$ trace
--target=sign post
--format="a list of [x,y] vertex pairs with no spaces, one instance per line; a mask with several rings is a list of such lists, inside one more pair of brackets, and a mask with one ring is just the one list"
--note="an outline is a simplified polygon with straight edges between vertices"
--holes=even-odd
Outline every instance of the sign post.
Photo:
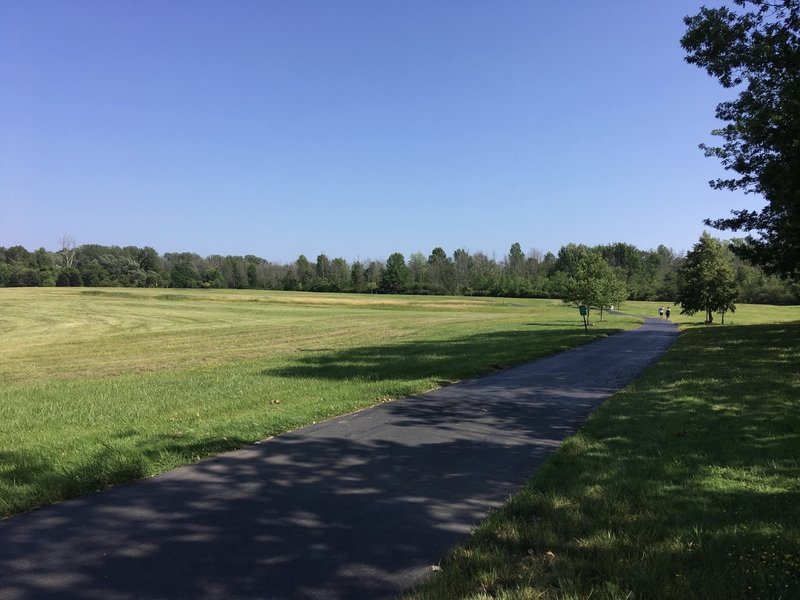
[[588,323],[587,319],[588,313],[588,308],[583,305],[578,306],[580,314],[583,318],[585,333],[589,334],[588,333]]

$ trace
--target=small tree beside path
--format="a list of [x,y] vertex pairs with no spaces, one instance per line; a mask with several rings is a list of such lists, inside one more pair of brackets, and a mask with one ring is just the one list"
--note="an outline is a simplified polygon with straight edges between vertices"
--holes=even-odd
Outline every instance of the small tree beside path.
[[628,293],[625,283],[618,278],[614,270],[599,253],[592,252],[583,247],[579,247],[577,260],[572,273],[568,278],[563,297],[564,302],[572,304],[586,306],[588,320],[589,312],[592,308],[600,309],[600,320],[603,321],[603,308],[614,305],[618,305],[627,299]]
[[713,323],[713,312],[722,313],[722,321],[724,325],[724,316],[727,311],[734,312],[737,293],[736,281],[732,266],[725,256],[725,250],[720,242],[704,231],[699,241],[687,255],[685,263],[678,271],[678,302],[681,306],[681,314],[692,315],[700,311],[705,312],[705,323]]

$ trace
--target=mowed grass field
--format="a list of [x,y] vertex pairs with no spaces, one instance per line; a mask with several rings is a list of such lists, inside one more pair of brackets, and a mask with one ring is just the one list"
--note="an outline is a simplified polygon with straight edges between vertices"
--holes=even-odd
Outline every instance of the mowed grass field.
[[[800,598],[800,307],[740,306],[726,317],[726,325],[702,326],[702,316],[671,315],[681,323],[682,334],[664,358],[624,391],[607,400],[503,508],[490,516],[467,542],[455,549],[426,583],[407,596],[407,600],[476,600],[686,598],[719,599]],[[627,302],[622,310],[657,317],[658,303]]]
[[[760,325],[800,321],[800,306],[786,306],[739,304],[734,312],[728,312],[725,316],[725,326],[750,325]],[[700,312],[690,316],[680,314],[681,307],[664,302],[650,301],[626,301],[620,310],[629,314],[658,318],[658,307],[671,308],[670,320],[685,330],[695,327],[704,327],[704,313]],[[715,313],[712,328],[722,324],[721,314]]]
[[214,290],[173,290],[29,288],[0,289],[0,515],[6,516],[124,481],[147,476],[316,421],[556,352],[639,324],[637,318],[618,316],[599,322],[585,336],[578,311],[557,301],[508,299],[381,296]]

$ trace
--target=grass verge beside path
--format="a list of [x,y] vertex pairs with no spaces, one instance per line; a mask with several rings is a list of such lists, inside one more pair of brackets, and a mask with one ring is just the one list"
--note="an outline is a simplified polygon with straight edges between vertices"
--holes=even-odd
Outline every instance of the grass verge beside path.
[[407,600],[597,598],[800,598],[800,371],[800,323],[696,328],[685,330],[668,354],[633,385],[601,406],[504,508],[490,516],[467,543],[457,548],[423,586],[407,596]]
[[636,318],[618,317],[597,325],[585,336],[578,312],[558,301],[481,298],[414,297],[209,290],[4,289],[0,290],[0,517],[132,479],[149,476],[230,449],[327,418],[553,353],[639,324]]

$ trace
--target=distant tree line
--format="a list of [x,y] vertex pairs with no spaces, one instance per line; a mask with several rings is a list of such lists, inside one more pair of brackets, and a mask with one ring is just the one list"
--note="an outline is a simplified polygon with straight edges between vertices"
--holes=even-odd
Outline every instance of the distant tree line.
[[[407,257],[396,252],[384,260],[357,260],[353,262],[320,254],[313,261],[302,255],[290,264],[272,262],[257,256],[201,256],[189,252],[160,254],[151,247],[86,245],[75,246],[70,238],[62,238],[59,251],[37,250],[31,252],[20,246],[0,249],[0,286],[61,286],[213,288],[372,293],[391,293],[556,298],[567,297],[587,254],[601,257],[626,291],[629,299],[673,301],[678,295],[678,274],[685,257],[662,245],[653,250],[641,250],[630,244],[618,243],[590,247],[570,243],[562,247],[557,254],[532,251],[525,253],[519,243],[512,244],[507,254],[498,260],[483,253],[457,249],[450,255],[441,247],[434,248],[428,255],[416,251]],[[726,256],[735,274],[739,303],[800,304],[800,286],[766,274],[733,254],[731,247],[742,242],[724,242]]]

